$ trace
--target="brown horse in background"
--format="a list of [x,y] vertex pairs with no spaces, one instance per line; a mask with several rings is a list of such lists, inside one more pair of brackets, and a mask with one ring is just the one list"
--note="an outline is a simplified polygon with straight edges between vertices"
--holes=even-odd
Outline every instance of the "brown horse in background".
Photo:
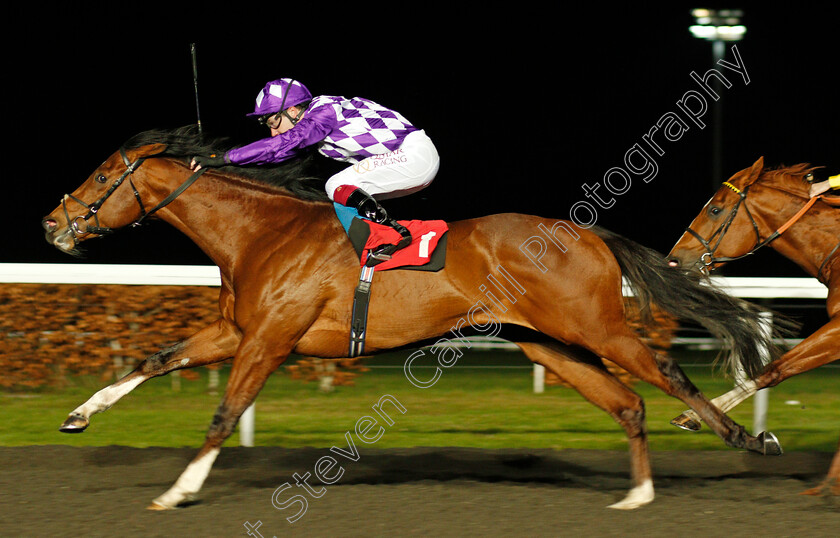
[[[694,220],[669,254],[672,265],[711,271],[726,263],[751,254],[766,244],[789,259],[828,287],[827,309],[830,320],[826,324],[781,357],[767,365],[760,375],[712,401],[725,412],[734,407],[760,389],[773,386],[790,377],[840,359],[840,208],[840,196],[809,197],[810,181],[816,168],[805,164],[775,169],[765,168],[762,157],[751,166],[737,173],[722,186]],[[821,486],[805,492],[815,494],[827,490],[840,495],[840,447]],[[696,430],[701,427],[696,413],[687,412],[671,422],[687,429]]]
[[[291,353],[328,358],[347,357],[354,290],[359,281],[360,262],[321,187],[300,174],[299,164],[257,169],[230,167],[205,171],[200,178],[187,167],[190,156],[220,149],[218,143],[206,144],[185,128],[171,132],[146,132],[134,137],[102,164],[42,222],[48,242],[71,254],[82,241],[138,222],[153,213],[191,238],[221,270],[220,319],[191,337],[144,360],[132,373],[100,391],[72,412],[60,429],[69,432],[85,430],[91,415],[105,410],[145,380],[182,368],[202,366],[234,357],[229,381],[202,448],[172,487],[149,508],[169,509],[193,498],[202,486],[223,443],[269,377]],[[402,347],[419,347],[451,338],[461,339],[468,329],[479,334],[498,333],[517,344],[532,361],[543,365],[615,419],[628,434],[634,488],[613,508],[635,508],[654,499],[643,400],[608,372],[600,358],[607,358],[632,374],[688,404],[727,444],[763,453],[779,451],[772,434],[752,436],[710,404],[670,358],[654,353],[626,323],[621,275],[628,280],[645,311],[651,302],[678,318],[696,321],[730,343],[745,370],[755,371],[765,347],[758,310],[711,287],[694,272],[671,269],[662,255],[606,231],[576,230],[567,222],[516,213],[450,223],[446,266],[438,272],[390,270],[378,273],[371,289],[366,354]]]

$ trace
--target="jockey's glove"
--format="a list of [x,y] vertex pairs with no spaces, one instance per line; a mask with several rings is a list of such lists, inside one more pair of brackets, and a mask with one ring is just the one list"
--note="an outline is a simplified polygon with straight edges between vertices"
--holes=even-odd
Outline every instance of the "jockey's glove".
[[225,153],[214,153],[207,155],[198,155],[193,157],[192,162],[194,168],[216,168],[230,164],[225,159]]

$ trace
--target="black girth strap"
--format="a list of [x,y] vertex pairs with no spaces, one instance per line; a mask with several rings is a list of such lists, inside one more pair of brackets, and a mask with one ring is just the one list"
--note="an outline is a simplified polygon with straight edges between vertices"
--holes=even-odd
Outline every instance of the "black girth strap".
[[372,280],[374,273],[374,268],[365,266],[361,270],[359,282],[355,292],[352,310],[350,337],[349,357],[356,357],[364,354],[364,349],[367,326],[367,318],[370,295],[370,289]]

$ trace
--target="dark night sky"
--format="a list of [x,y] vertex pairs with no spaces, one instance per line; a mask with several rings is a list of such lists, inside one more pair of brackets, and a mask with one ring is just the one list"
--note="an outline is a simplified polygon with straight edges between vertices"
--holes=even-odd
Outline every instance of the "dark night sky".
[[[684,7],[565,8],[557,16],[519,5],[516,12],[453,10],[407,17],[400,12],[343,8],[334,12],[309,14],[307,10],[272,12],[262,3],[251,6],[138,13],[121,7],[14,9],[5,17],[19,32],[4,32],[6,99],[11,139],[3,152],[4,203],[12,212],[0,245],[3,262],[79,262],[45,244],[39,221],[130,136],[145,129],[181,126],[196,121],[189,43],[197,44],[200,109],[204,131],[244,143],[266,134],[244,115],[252,110],[254,97],[266,81],[288,75],[302,80],[313,93],[367,97],[398,110],[432,136],[442,157],[441,172],[430,189],[387,205],[398,218],[461,218],[514,210],[567,219],[572,205],[585,197],[581,184],[599,182],[664,114],[678,111],[676,103],[686,91],[698,88],[688,75],[712,68],[711,44],[690,36],[691,10]],[[732,87],[723,91],[724,178],[711,178],[711,111],[704,116],[705,129],[692,125],[680,140],[664,145],[657,176],[648,184],[637,179],[611,209],[600,211],[597,223],[666,253],[721,181],[763,156],[768,165],[808,162],[825,166],[824,175],[840,172],[836,124],[838,117],[838,45],[829,16],[817,8],[784,9],[764,7],[746,10],[747,36],[737,46],[751,81],[747,86],[739,75],[728,70]],[[164,223],[157,223],[91,243],[85,263],[207,263],[202,253]],[[787,274],[787,262],[770,252],[743,263],[731,274]],[[725,59],[735,62],[728,45]]]

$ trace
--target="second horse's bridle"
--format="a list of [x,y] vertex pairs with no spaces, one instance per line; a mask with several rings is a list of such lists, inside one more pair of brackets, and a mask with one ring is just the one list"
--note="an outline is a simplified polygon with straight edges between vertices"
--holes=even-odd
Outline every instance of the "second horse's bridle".
[[[804,215],[816,201],[822,198],[822,196],[811,197],[805,205],[789,220],[766,238],[762,239],[758,226],[747,205],[746,200],[750,185],[741,190],[727,181],[722,184],[738,194],[739,198],[728,217],[715,231],[709,238],[705,239],[690,227],[685,228],[687,232],[700,242],[706,251],[698,260],[703,263],[702,271],[708,273],[712,266],[717,263],[726,263],[740,259],[753,254],[758,250],[775,240]],[[752,249],[742,255],[733,257],[715,257],[714,254],[737,214],[742,204],[755,231],[756,241]],[[823,262],[818,273],[818,278],[827,262],[838,249],[839,243]],[[717,242],[712,247],[711,242],[718,234]]]
[[[705,239],[690,227],[685,228],[687,232],[700,242],[707,251],[699,258],[703,265],[703,270],[708,271],[711,266],[716,263],[724,263],[740,259],[752,254],[757,250],[771,241],[774,237],[762,241],[758,226],[749,209],[745,202],[747,197],[749,186],[742,190],[728,182],[724,182],[723,185],[729,188],[739,195],[739,199],[733,208],[728,217],[714,232],[708,239]],[[719,246],[737,214],[742,204],[750,220],[756,235],[756,244],[748,253],[735,257],[722,257],[718,258],[714,257],[714,253]],[[717,241],[713,247],[711,242],[717,236]]]

